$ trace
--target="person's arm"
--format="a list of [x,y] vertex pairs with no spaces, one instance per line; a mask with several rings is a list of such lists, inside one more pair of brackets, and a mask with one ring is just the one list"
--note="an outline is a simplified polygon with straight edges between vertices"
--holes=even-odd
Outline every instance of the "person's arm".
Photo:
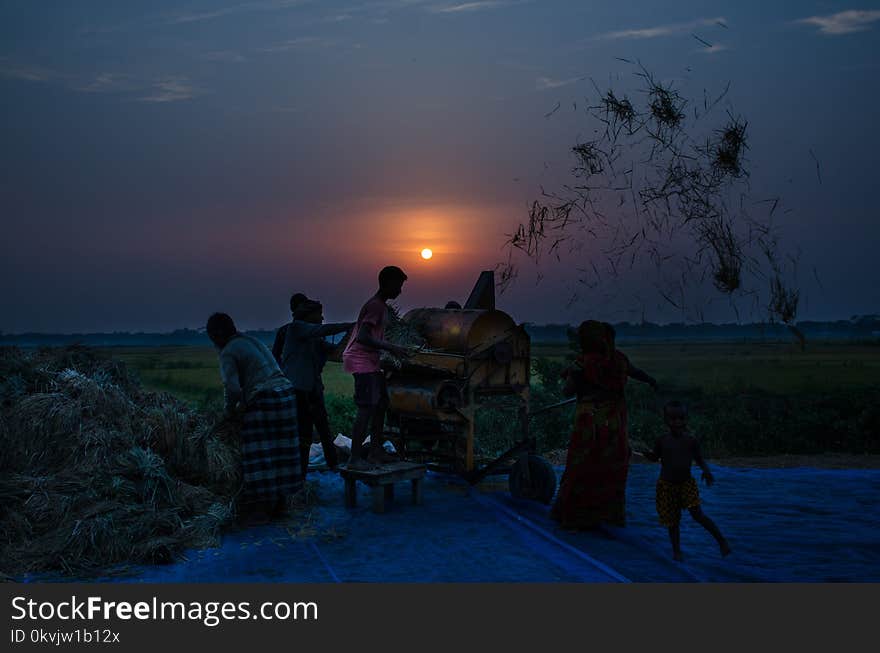
[[643,450],[645,451],[632,451],[638,456],[640,456],[646,460],[650,460],[652,463],[656,463],[660,458],[660,438],[654,441],[654,447],[653,451]]
[[658,438],[655,442],[654,447],[652,451],[637,451],[636,453],[640,455],[646,459],[652,462],[658,462],[661,457],[661,452],[660,439]]
[[708,487],[714,483],[714,476],[702,456],[699,441],[695,438],[692,437],[692,449],[694,461],[702,470],[702,478]]
[[374,337],[372,331],[376,326],[384,323],[387,319],[387,307],[385,303],[375,298],[365,306],[364,311],[359,319],[361,324],[355,337],[357,342],[366,347],[378,350],[385,350],[399,357],[405,357],[409,355],[409,351],[405,347],[399,346],[385,340]]
[[629,364],[627,373],[629,377],[648,384],[654,389],[656,390],[658,384],[656,380],[641,369]]
[[227,417],[234,416],[241,411],[239,407],[243,402],[244,395],[240,383],[238,369],[234,358],[229,352],[221,352],[220,357],[220,369],[222,382],[224,387],[225,411]]
[[409,351],[404,347],[373,337],[371,329],[374,325],[363,321],[357,334],[356,341],[361,344],[370,348],[388,351],[396,356],[403,357],[409,355]]
[[339,323],[317,324],[301,321],[295,321],[296,335],[298,338],[305,339],[316,338],[343,333],[351,329],[355,323]]
[[288,325],[284,325],[277,330],[272,349],[273,356],[280,365],[282,360],[283,349],[285,342]]

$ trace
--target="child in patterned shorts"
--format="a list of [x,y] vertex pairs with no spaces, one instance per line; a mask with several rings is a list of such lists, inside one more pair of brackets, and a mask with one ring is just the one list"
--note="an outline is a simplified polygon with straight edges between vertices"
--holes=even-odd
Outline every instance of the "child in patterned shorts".
[[662,465],[656,488],[656,505],[660,523],[667,526],[673,550],[673,556],[676,561],[683,561],[680,545],[680,525],[681,511],[686,508],[696,522],[705,528],[718,542],[722,557],[732,552],[729,544],[713,521],[701,511],[698,485],[691,474],[691,465],[694,461],[703,471],[702,477],[708,487],[714,483],[714,477],[702,457],[698,441],[687,432],[687,407],[675,400],[664,407],[664,416],[669,432],[657,439],[653,451],[637,452],[647,459],[654,462],[661,461]]

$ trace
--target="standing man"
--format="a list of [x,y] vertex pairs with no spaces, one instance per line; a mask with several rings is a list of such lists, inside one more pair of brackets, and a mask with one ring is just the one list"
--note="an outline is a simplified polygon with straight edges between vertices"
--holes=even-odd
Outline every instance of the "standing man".
[[243,482],[239,506],[241,513],[252,522],[265,521],[283,511],[287,498],[302,488],[302,481],[299,454],[297,416],[294,390],[281,371],[268,348],[257,339],[239,333],[231,317],[224,313],[214,313],[207,321],[207,334],[218,350],[221,376],[224,388],[226,415],[242,417],[240,437],[242,476]]
[[[280,366],[282,362],[283,347],[285,343],[286,333],[290,323],[287,323],[279,328],[276,334],[272,349],[272,354]],[[302,293],[296,293],[291,296],[289,305],[292,317],[298,305],[307,299],[306,295]]]
[[[355,327],[343,354],[343,369],[353,375],[355,386],[355,402],[358,410],[352,433],[352,445],[350,469],[367,469],[392,460],[383,450],[384,419],[389,400],[383,371],[380,366],[380,350],[386,350],[400,357],[408,356],[408,350],[384,340],[384,333],[388,318],[387,301],[398,297],[407,278],[406,274],[397,266],[388,266],[381,270],[378,277],[379,289],[362,307]],[[366,461],[361,458],[361,450],[369,427],[371,435],[370,450]]]
[[355,323],[341,323],[323,324],[322,304],[304,297],[293,310],[293,321],[287,325],[280,360],[282,370],[293,386],[296,395],[300,442],[300,452],[302,476],[306,477],[313,428],[318,431],[326,462],[330,469],[335,469],[338,463],[335,445],[331,436],[324,398],[324,388],[321,376],[328,352],[336,347],[324,341],[322,337],[347,332]]

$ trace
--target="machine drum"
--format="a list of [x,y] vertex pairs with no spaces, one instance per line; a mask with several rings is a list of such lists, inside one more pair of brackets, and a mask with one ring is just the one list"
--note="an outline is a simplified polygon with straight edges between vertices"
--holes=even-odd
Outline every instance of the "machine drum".
[[495,361],[500,365],[508,365],[514,358],[514,349],[510,342],[502,342],[497,344],[493,347],[492,354]]
[[456,384],[452,382],[445,382],[440,387],[437,394],[436,404],[438,409],[445,410],[453,410],[461,408],[463,404],[463,398],[461,388]]
[[555,495],[557,484],[555,471],[548,461],[537,455],[531,453],[528,457],[528,478],[526,478],[524,467],[519,461],[515,463],[509,474],[509,490],[514,497],[533,500],[549,504]]

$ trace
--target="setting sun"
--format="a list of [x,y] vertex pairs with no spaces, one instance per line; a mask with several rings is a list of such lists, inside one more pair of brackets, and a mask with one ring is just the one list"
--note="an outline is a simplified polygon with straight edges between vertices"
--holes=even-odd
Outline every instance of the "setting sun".
[[421,257],[426,260],[431,259],[433,255],[433,254],[432,250],[428,248],[425,248],[421,250]]

